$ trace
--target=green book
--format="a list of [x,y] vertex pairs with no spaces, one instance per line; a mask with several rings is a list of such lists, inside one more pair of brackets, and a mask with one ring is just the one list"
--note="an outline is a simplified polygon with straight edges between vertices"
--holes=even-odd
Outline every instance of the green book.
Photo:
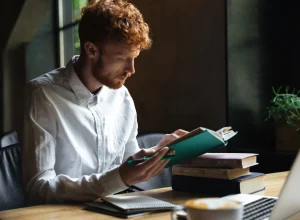
[[198,128],[183,136],[165,145],[169,147],[169,149],[175,150],[176,152],[174,157],[170,158],[169,157],[170,161],[166,167],[169,167],[173,165],[179,164],[203,154],[214,150],[220,147],[227,145],[228,140],[238,133],[230,129],[232,128],[225,127],[217,131],[213,131],[205,128]]

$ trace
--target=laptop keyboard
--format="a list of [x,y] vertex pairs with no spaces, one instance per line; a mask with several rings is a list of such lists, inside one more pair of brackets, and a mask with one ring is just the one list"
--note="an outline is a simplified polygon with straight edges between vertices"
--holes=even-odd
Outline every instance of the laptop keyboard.
[[245,205],[244,207],[244,211],[243,220],[260,220],[266,218],[270,216],[273,208],[277,200],[278,199],[268,198],[261,198],[261,199],[254,201]]

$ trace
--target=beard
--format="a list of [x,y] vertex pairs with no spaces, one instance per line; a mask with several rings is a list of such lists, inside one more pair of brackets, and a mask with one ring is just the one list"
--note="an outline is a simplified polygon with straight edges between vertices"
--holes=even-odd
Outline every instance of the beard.
[[[93,75],[95,79],[96,79],[102,84],[112,89],[118,89],[122,87],[125,82],[126,79],[131,76],[131,73],[125,72],[117,76],[113,77],[110,76],[114,75],[108,72],[104,72],[103,63],[100,57],[99,60],[96,65],[93,69]],[[120,79],[120,77],[124,78],[125,79]]]
[[[112,89],[118,89],[122,87],[125,82],[126,79],[132,75],[129,73],[124,72],[124,73],[114,78],[110,78],[109,76],[110,74],[108,73],[100,72],[100,74],[98,74],[97,79],[102,84]],[[124,77],[124,79],[119,79],[119,77]]]

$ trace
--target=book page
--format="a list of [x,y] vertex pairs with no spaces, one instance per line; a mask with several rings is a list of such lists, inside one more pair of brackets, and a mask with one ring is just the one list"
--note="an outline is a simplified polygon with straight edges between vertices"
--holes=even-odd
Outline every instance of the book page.
[[231,127],[226,127],[222,128],[219,130],[217,132],[203,127],[198,127],[190,132],[168,143],[161,147],[162,148],[168,146],[170,146],[177,143],[187,139],[201,133],[201,132],[206,131],[210,132],[210,133],[226,145],[226,141],[228,140],[236,134],[238,133],[231,130]]
[[237,134],[239,132],[235,132],[232,130],[229,132],[225,133],[222,135],[225,142],[226,141],[228,140]]
[[224,143],[224,141],[220,133],[217,132],[203,127],[200,127],[201,129],[205,131],[206,130],[216,137],[217,138]]
[[221,140],[222,142],[226,142],[227,141],[238,133],[238,132],[233,131],[231,127],[230,126],[228,127],[224,127],[218,130],[219,131],[214,131],[206,128],[202,128],[201,126],[202,131],[203,129],[207,130],[217,138]]

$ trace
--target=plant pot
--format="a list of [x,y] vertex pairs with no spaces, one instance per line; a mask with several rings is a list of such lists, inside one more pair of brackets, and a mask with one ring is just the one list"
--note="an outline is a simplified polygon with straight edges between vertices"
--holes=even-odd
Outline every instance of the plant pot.
[[[300,131],[296,131],[298,130],[296,128],[292,126],[287,124],[284,120],[279,120],[281,121],[276,121],[276,152],[281,153],[285,153],[289,154],[292,153],[296,153],[299,151],[300,147]],[[293,123],[297,124],[300,124],[300,121],[296,121]]]

